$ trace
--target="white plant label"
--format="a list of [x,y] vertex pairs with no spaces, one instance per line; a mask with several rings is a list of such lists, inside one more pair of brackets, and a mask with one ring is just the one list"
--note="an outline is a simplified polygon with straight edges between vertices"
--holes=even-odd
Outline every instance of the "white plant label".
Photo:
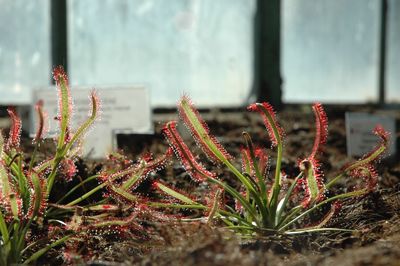
[[[83,155],[91,158],[98,159],[104,158],[107,154],[116,148],[116,134],[120,133],[133,134],[131,133],[150,134],[154,132],[151,115],[151,111],[149,94],[147,89],[142,87],[120,87],[118,88],[100,88],[96,89],[101,101],[100,114],[100,118],[89,131],[84,138]],[[71,93],[73,104],[73,112],[71,122],[72,132],[87,119],[91,110],[91,105],[89,97],[91,89],[87,88],[77,88],[71,87]],[[44,89],[34,91],[33,98],[35,102],[41,98],[44,102],[44,109],[48,114],[48,123],[49,129],[47,137],[53,137],[57,135],[59,129],[58,122],[53,118],[57,116],[58,108],[58,104],[57,97],[58,93],[56,88]],[[31,134],[34,135],[36,126],[36,113],[32,110],[33,121],[31,127]]]
[[375,126],[379,124],[383,126],[385,130],[390,132],[391,136],[388,150],[385,156],[393,156],[396,152],[396,122],[395,118],[387,116],[378,115],[366,113],[354,112],[347,112],[345,116],[346,120],[347,152],[349,156],[362,156],[372,150],[376,146],[379,141],[379,137],[378,137],[372,132]]

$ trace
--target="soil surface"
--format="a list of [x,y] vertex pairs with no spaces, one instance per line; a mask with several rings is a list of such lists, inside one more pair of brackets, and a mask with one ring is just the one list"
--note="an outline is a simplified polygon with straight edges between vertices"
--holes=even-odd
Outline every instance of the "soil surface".
[[[145,237],[138,233],[130,239],[120,238],[95,237],[86,243],[90,248],[90,255],[82,254],[88,259],[85,263],[92,265],[336,265],[400,265],[400,162],[396,156],[388,160],[383,160],[377,167],[379,174],[379,189],[361,199],[350,199],[343,202],[343,208],[329,226],[358,230],[352,233],[346,232],[314,233],[292,236],[276,235],[243,239],[229,231],[222,229],[217,225],[210,225],[200,222],[173,222],[155,223],[143,222],[148,229]],[[239,148],[244,143],[241,134],[245,129],[250,133],[255,144],[266,147],[271,146],[261,119],[257,114],[213,110],[204,114],[211,131],[223,144],[230,153],[235,155],[237,164],[240,164]],[[279,113],[278,118],[286,133],[285,138],[283,169],[290,177],[298,174],[297,159],[306,157],[312,148],[314,137],[314,118],[310,108],[297,107]],[[329,137],[323,153],[320,157],[325,178],[329,180],[343,165],[353,159],[347,157],[344,118],[343,110],[333,112],[328,110],[329,124]],[[162,154],[168,146],[160,133],[164,121],[177,119],[177,114],[155,114],[155,124],[156,134],[152,136],[141,136],[121,135],[118,139],[119,146],[129,158],[133,159],[146,152]],[[149,189],[152,179],[159,179],[192,193],[202,193],[202,188],[194,185],[175,158],[173,163],[164,170],[143,183],[138,189],[144,194]],[[80,179],[99,169],[104,162],[91,162],[83,159],[79,163]],[[44,257],[40,263],[60,261],[62,250],[54,250]],[[230,176],[227,170],[210,164],[204,159],[204,163],[226,178]],[[185,137],[195,153],[204,158],[200,151],[190,139],[189,133]],[[352,182],[344,180],[336,189],[344,188]],[[78,264],[82,262],[77,255],[72,262]],[[275,152],[271,151],[272,159]]]

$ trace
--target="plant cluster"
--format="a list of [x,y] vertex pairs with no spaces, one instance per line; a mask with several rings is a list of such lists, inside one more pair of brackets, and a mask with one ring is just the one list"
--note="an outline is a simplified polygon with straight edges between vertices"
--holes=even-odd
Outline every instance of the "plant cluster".
[[[161,169],[170,153],[161,158],[153,159],[149,156],[134,164],[122,157],[114,156],[112,169],[105,169],[100,173],[89,177],[71,189],[60,199],[55,202],[48,202],[56,180],[71,181],[75,176],[77,171],[75,162],[80,154],[85,135],[99,117],[100,101],[94,89],[89,96],[92,107],[87,119],[74,131],[71,127],[71,122],[73,107],[71,95],[67,77],[62,67],[56,67],[52,73],[58,89],[58,115],[54,118],[58,121],[59,133],[55,138],[56,148],[54,155],[42,161],[37,161],[37,154],[40,150],[47,128],[47,116],[43,109],[43,102],[39,101],[35,106],[38,116],[37,130],[33,143],[35,148],[32,154],[25,154],[20,147],[21,121],[14,108],[7,108],[12,122],[8,138],[4,138],[0,131],[0,265],[6,265],[23,262],[28,264],[36,260],[52,248],[62,244],[66,245],[64,256],[67,261],[76,252],[79,247],[77,243],[87,240],[91,234],[99,233],[110,234],[122,234],[132,237],[131,232],[135,230],[144,231],[137,222],[138,216],[146,210],[146,206],[136,204],[139,198],[126,192],[139,184],[140,180],[151,172]],[[85,206],[77,206],[98,191],[104,189],[112,196]],[[86,193],[78,196],[70,202],[66,202],[67,198],[73,196],[80,187],[93,180],[100,183]]]
[[[89,96],[92,107],[87,119],[75,131],[71,127],[73,108],[68,79],[62,67],[56,67],[53,72],[58,91],[59,111],[57,118],[60,133],[55,137],[56,149],[54,155],[42,161],[36,159],[47,130],[47,116],[43,109],[43,102],[39,101],[35,106],[38,116],[38,126],[33,142],[35,149],[31,155],[23,152],[20,146],[21,122],[14,108],[7,109],[13,124],[6,139],[0,131],[0,266],[15,263],[31,263],[51,249],[59,245],[64,245],[64,261],[73,262],[74,254],[79,254],[87,240],[94,234],[113,234],[130,238],[146,236],[146,228],[141,224],[140,219],[155,220],[170,220],[178,217],[166,215],[162,208],[196,209],[203,210],[207,221],[219,219],[229,228],[245,236],[279,233],[291,234],[325,230],[345,230],[325,227],[340,207],[340,200],[364,195],[376,189],[377,175],[373,165],[385,151],[389,140],[388,133],[378,125],[374,131],[381,139],[380,144],[372,151],[356,162],[344,166],[339,174],[325,183],[318,156],[329,135],[326,115],[321,104],[317,103],[313,105],[316,122],[316,134],[314,144],[309,156],[298,161],[300,175],[289,178],[281,170],[284,131],[277,121],[273,108],[267,102],[249,105],[248,110],[258,112],[261,116],[276,155],[274,171],[269,171],[271,159],[265,148],[255,147],[249,133],[243,132],[245,145],[241,151],[242,167],[237,167],[233,158],[210,132],[208,127],[188,97],[183,96],[178,105],[179,115],[206,156],[217,166],[224,165],[233,175],[223,178],[204,166],[183,140],[177,128],[178,121],[169,121],[162,130],[170,146],[164,155],[156,158],[148,154],[134,162],[117,153],[110,154],[109,163],[98,173],[84,179],[57,200],[50,201],[54,185],[61,180],[70,181],[76,176],[75,160],[79,157],[84,136],[99,117],[100,102],[95,90]],[[153,187],[162,195],[167,195],[168,201],[154,201],[134,191],[148,176],[164,168],[171,159],[174,152],[186,171],[195,182],[209,184],[209,193],[202,198],[196,198],[159,181],[153,181]],[[329,196],[326,192],[338,181],[346,176],[361,178],[366,181],[366,185],[345,193]],[[312,226],[306,224],[307,218],[325,205],[330,206],[330,210],[326,212],[319,222]],[[77,196],[78,190],[90,182],[93,188]],[[88,203],[88,199],[99,192],[103,192],[102,199]],[[231,176],[237,181],[232,183]]]
[[[176,200],[171,202],[151,203],[156,207],[161,207],[191,209],[202,209],[207,213],[208,219],[218,218],[224,222],[226,226],[244,235],[278,233],[292,234],[328,230],[346,230],[337,228],[329,228],[325,227],[333,216],[341,208],[340,200],[351,197],[358,197],[366,194],[376,189],[377,179],[377,173],[373,165],[381,156],[388,146],[389,134],[381,126],[377,126],[373,132],[382,140],[374,149],[359,160],[343,167],[339,173],[327,183],[324,182],[324,177],[318,157],[322,145],[326,144],[328,133],[328,122],[326,114],[320,103],[316,103],[312,106],[315,116],[315,122],[316,131],[314,144],[309,156],[298,161],[299,175],[291,178],[287,177],[281,168],[284,131],[277,121],[273,107],[267,103],[257,103],[249,105],[248,110],[254,112],[258,112],[262,118],[272,145],[276,152],[275,168],[271,176],[268,170],[270,161],[266,149],[254,146],[251,138],[248,132],[243,132],[245,147],[241,150],[242,162],[241,170],[234,165],[233,158],[211,133],[207,125],[188,97],[184,96],[179,102],[178,107],[180,117],[201,149],[214,164],[226,166],[235,178],[241,185],[237,188],[224,181],[214,172],[208,170],[203,166],[185,143],[177,129],[177,121],[168,122],[163,129],[164,134],[173,150],[187,172],[195,182],[206,182],[210,184],[210,192],[205,199],[196,199],[160,182],[155,182],[154,187]],[[335,183],[345,176],[353,178],[362,178],[365,182],[365,186],[355,188],[351,191],[336,195],[327,192]],[[321,209],[325,204],[331,208],[320,221],[311,226],[306,224],[307,218],[314,212]],[[235,206],[230,205],[224,193],[235,200]]]

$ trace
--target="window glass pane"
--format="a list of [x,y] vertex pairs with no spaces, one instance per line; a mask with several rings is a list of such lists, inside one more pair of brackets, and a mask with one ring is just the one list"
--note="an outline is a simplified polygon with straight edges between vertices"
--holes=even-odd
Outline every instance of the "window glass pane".
[[400,1],[396,0],[389,0],[388,25],[388,35],[387,72],[386,79],[387,81],[386,86],[387,90],[387,94],[386,98],[387,102],[400,102]]
[[43,0],[34,0],[30,1],[20,0],[6,1],[8,0],[0,0],[0,97],[0,104],[4,105],[13,104],[30,104],[32,88],[42,86],[48,86],[50,82],[50,24],[49,1]]
[[97,1],[83,0],[68,1],[69,18],[69,60],[71,83],[77,85],[112,85],[141,84],[150,86],[153,106],[173,106],[183,92],[187,93],[200,105],[236,105],[244,102],[251,89],[253,73],[253,19],[255,10],[255,0],[221,0],[217,1],[211,0],[168,0]]
[[380,0],[283,0],[282,56],[283,88],[283,100],[287,102],[303,102],[318,101],[343,103],[344,102],[364,102],[377,100],[378,92],[379,35],[380,15]]

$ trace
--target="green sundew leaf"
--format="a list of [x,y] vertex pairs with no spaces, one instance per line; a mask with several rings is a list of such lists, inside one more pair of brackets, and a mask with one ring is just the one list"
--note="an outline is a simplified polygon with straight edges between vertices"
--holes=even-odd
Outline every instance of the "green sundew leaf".
[[317,228],[313,227],[311,228],[307,228],[295,230],[288,231],[284,232],[284,234],[289,235],[301,234],[308,233],[316,233],[332,231],[347,232],[356,232],[357,230],[346,229],[340,228]]
[[71,140],[68,144],[65,152],[69,150],[75,142],[83,136],[93,124],[98,117],[99,101],[99,99],[95,91],[93,89],[90,96],[92,107],[91,113],[87,120],[80,126],[73,136]]
[[84,208],[84,211],[116,211],[121,209],[120,206],[111,204],[99,204],[101,205],[96,205]]
[[242,134],[245,140],[249,153],[251,160],[248,160],[251,162],[258,180],[258,186],[260,189],[261,196],[263,200],[266,204],[267,202],[267,198],[266,187],[263,176],[262,175],[255,155],[254,146],[252,140],[250,136],[247,132],[243,132]]
[[98,175],[93,175],[95,176],[91,176],[82,181],[71,189],[65,194],[64,194],[62,198],[57,201],[57,203],[59,203],[61,202],[69,196],[74,192],[85,184],[93,180],[94,180],[100,176]]
[[3,158],[4,144],[4,138],[1,131],[0,132],[0,160],[4,159]]
[[139,169],[139,172],[137,172],[131,175],[128,180],[123,183],[121,187],[121,188],[125,190],[129,188],[137,182],[140,178],[144,172],[145,171],[145,167],[141,167],[143,168]]
[[115,186],[111,184],[110,186],[109,184],[109,188],[113,191],[118,195],[123,197],[131,202],[133,202],[137,201],[137,197],[123,189],[116,187]]
[[37,174],[32,172],[31,179],[33,185],[35,197],[34,196],[35,200],[33,203],[30,204],[34,204],[32,212],[32,218],[36,217],[42,204],[45,199],[43,197],[43,193],[41,183],[39,178]]
[[306,190],[307,192],[308,197],[304,200],[303,204],[306,204],[303,206],[308,206],[309,203],[314,201],[315,200],[323,193],[324,193],[324,185],[321,179],[321,174],[319,171],[318,161],[317,163],[313,158],[303,160],[300,164],[300,169],[302,172],[305,179]]
[[242,153],[243,170],[241,171],[243,171],[249,175],[249,177],[252,171],[250,162],[250,161],[247,155],[247,151],[243,150]]
[[226,163],[231,156],[226,151],[222,146],[214,137],[210,136],[209,129],[205,126],[205,122],[201,119],[199,114],[190,101],[189,98],[184,96],[181,100],[179,104],[179,109],[182,118],[184,122],[189,128],[192,132],[195,139],[202,148],[205,153],[211,158]]
[[14,219],[18,219],[19,213],[19,208],[17,195],[15,193],[11,193],[10,195],[9,193],[9,198],[12,212],[14,217]]
[[155,207],[164,208],[168,208],[187,209],[207,209],[207,207],[203,205],[197,203],[193,204],[183,204],[169,203],[151,202],[146,203],[150,206]]
[[9,234],[6,222],[5,221],[2,211],[1,209],[0,211],[0,231],[3,243],[1,244],[3,245],[7,244],[9,240]]
[[17,198],[15,194],[11,189],[11,186],[8,174],[3,161],[0,160],[0,187],[2,190],[2,194],[6,196],[7,197],[8,196],[9,201],[14,218],[18,218],[19,210],[18,204],[17,202]]
[[361,191],[353,191],[351,192],[345,193],[334,196],[329,198],[322,201],[310,208],[300,214],[288,222],[282,224],[278,231],[285,231],[286,228],[306,215],[314,211],[320,207],[330,202],[338,199],[342,199],[346,198],[355,197],[362,195],[364,193]]
[[72,235],[68,235],[54,242],[39,250],[33,254],[26,260],[25,260],[23,264],[25,265],[29,265],[33,262],[37,260],[39,257],[43,255],[51,249],[57,246],[62,244],[72,237]]
[[380,158],[387,149],[390,138],[390,133],[386,131],[385,130],[382,126],[378,125],[373,131],[374,134],[378,136],[381,140],[381,141],[372,151],[365,155],[359,160],[346,166],[342,169],[340,174],[331,180],[326,186],[326,188],[330,188],[333,185],[347,173],[353,170],[366,165],[370,164]]
[[155,185],[158,188],[167,194],[187,204],[199,204],[186,196],[164,185],[160,183],[156,182]]
[[59,149],[61,149],[65,143],[65,139],[67,135],[67,130],[69,126],[71,111],[72,113],[72,105],[69,87],[68,84],[68,79],[66,74],[62,66],[59,66],[53,69],[53,76],[59,91],[59,104],[60,134],[57,147]]
[[217,212],[219,207],[219,201],[221,196],[222,190],[223,189],[218,189],[214,197],[212,206],[210,212],[208,216],[208,223],[210,223]]
[[141,173],[137,173],[133,175],[125,182],[123,184],[121,187],[123,188],[121,189],[126,189],[130,187],[134,184],[140,179],[141,175],[144,172],[142,171]]
[[313,170],[311,168],[306,171],[307,172],[306,177],[308,186],[310,193],[311,198],[315,200],[318,195],[318,186],[317,182],[316,177]]
[[[243,207],[249,214],[252,217],[253,221],[257,223],[258,226],[259,224],[259,222],[257,212],[255,208],[235,189],[227,184],[216,179],[209,178],[210,181],[219,185],[222,187],[230,194],[240,202]],[[261,203],[260,206],[262,206]]]
[[298,180],[302,177],[302,173],[300,173],[293,181],[293,182],[286,193],[284,198],[280,201],[277,207],[277,211],[275,223],[277,225],[280,223],[282,215],[285,209],[291,195],[293,191],[296,186]]

